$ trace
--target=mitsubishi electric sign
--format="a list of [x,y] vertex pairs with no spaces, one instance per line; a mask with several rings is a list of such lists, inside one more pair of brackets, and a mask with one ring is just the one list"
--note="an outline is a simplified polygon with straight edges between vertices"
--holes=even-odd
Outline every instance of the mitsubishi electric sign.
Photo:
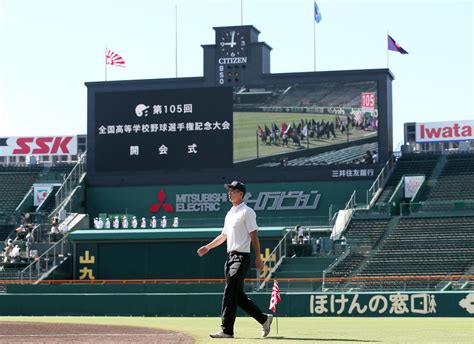
[[474,140],[474,120],[464,120],[462,121],[454,121],[434,122],[416,123],[416,142],[421,143],[438,142],[461,141],[470,141]]
[[[227,211],[232,207],[223,184],[209,184],[207,185],[167,185],[124,187],[120,188],[112,187],[89,187],[87,195],[88,212],[93,214],[106,213],[114,214],[129,213],[138,217],[165,216],[172,217],[177,216],[181,219],[200,219],[204,218],[223,219]],[[282,217],[289,219],[305,216],[327,218],[329,208],[340,209],[344,207],[352,192],[356,190],[358,195],[365,195],[366,190],[371,186],[371,181],[342,181],[332,182],[273,183],[247,184],[247,192],[245,196],[245,203],[257,212],[257,216],[271,217],[275,218]]]
[[[305,190],[293,190],[291,191],[266,191],[254,193],[247,193],[245,197],[246,204],[257,211],[313,210],[317,209],[321,195],[317,190],[303,191]],[[176,194],[175,212],[217,212],[221,211],[222,207],[228,205],[228,197],[226,192],[221,193],[205,193],[183,194]]]

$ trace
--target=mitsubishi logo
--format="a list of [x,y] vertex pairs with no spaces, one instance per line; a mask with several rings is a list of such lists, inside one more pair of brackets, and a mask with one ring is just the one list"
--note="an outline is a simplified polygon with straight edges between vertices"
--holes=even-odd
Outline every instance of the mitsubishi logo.
[[156,204],[152,204],[149,209],[149,212],[154,213],[158,212],[160,210],[161,206],[165,212],[174,212],[174,207],[170,204],[165,202],[166,195],[162,188],[160,188],[160,190],[158,194],[157,195],[158,203]]

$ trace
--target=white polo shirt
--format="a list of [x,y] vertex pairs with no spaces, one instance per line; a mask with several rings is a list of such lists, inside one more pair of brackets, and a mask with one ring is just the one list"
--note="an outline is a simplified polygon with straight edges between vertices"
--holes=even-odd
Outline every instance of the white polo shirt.
[[227,252],[236,251],[249,253],[251,240],[250,233],[258,229],[255,211],[242,202],[241,204],[232,207],[228,212],[225,218],[224,227],[222,233],[227,236]]

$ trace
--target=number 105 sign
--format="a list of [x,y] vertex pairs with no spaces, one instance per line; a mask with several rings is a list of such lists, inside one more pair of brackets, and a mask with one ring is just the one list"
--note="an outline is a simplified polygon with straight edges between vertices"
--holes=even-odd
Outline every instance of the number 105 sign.
[[365,93],[361,93],[361,107],[362,111],[367,112],[373,112],[375,108],[375,92],[363,92]]

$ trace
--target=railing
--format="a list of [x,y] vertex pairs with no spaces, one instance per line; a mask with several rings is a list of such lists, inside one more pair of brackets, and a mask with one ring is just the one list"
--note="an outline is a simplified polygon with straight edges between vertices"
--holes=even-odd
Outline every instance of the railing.
[[68,239],[69,232],[67,234],[46,251],[39,257],[35,259],[35,261],[30,264],[24,269],[19,272],[19,280],[23,282],[24,281],[31,283],[34,279],[36,280],[41,279],[42,274],[46,274],[53,268],[57,266],[63,262],[68,256],[71,251],[72,244]]
[[33,198],[34,186],[32,185],[28,191],[27,191],[22,200],[15,209],[16,214],[17,213],[21,211],[20,210],[25,202],[31,197],[32,198]]
[[49,223],[44,223],[35,227],[33,238],[35,243],[45,243],[49,242],[49,236],[51,228],[51,224]]
[[346,204],[346,206],[344,210],[355,209],[356,205],[356,191],[355,191],[351,194],[350,198]]
[[[291,238],[292,229],[288,229],[286,233],[274,249],[267,258],[263,262],[265,268],[261,271],[257,271],[257,289],[260,290],[266,286],[266,282],[271,278],[271,276],[276,270],[283,260],[287,255],[287,244],[288,238]],[[261,280],[263,276],[263,281]]]
[[86,216],[82,214],[72,213],[60,224],[70,228],[59,241],[56,242],[38,257],[36,257],[34,261],[21,271],[18,272],[18,277],[22,282],[37,283],[42,279],[47,277],[53,270],[71,256],[72,246],[72,242],[69,241],[69,235],[76,225],[80,224],[81,222]]
[[79,158],[77,163],[66,178],[61,186],[58,190],[55,195],[55,208],[51,214],[56,214],[68,204],[64,201],[71,200],[70,195],[76,188],[79,184],[83,175],[86,171],[86,165],[87,151]]
[[[303,227],[322,226],[328,226],[329,222],[328,216],[300,216],[283,217],[258,216],[258,225],[261,227],[269,226],[275,228],[277,223],[279,227],[289,226],[287,227],[293,226],[297,223],[302,225]],[[179,217],[179,228],[213,227],[220,228],[223,226],[223,218],[210,217],[194,218]],[[167,221],[173,221],[172,216]]]
[[[455,201],[435,201],[413,202],[403,202],[399,204],[400,216],[421,215],[438,215],[441,213],[452,213],[452,215],[472,215],[474,211],[474,200],[457,200]],[[370,212],[371,214],[386,215],[390,216],[392,215],[390,203],[384,202],[382,203],[377,203],[371,208]]]
[[327,274],[331,273],[338,264],[342,261],[350,254],[351,250],[351,246],[348,245],[344,252],[337,257],[336,260],[329,265],[328,268],[323,271],[322,286],[322,291],[326,290],[325,289],[326,279]]
[[[410,291],[414,290],[435,291],[436,287],[440,280],[450,281],[456,283],[463,281],[474,283],[474,275],[419,275],[417,276],[381,276],[359,277],[342,277],[336,278],[326,277],[326,281],[345,284],[343,288],[331,288],[331,292],[342,290],[346,291],[350,290],[355,291],[365,290],[370,291]],[[49,285],[62,284],[158,284],[177,284],[200,283],[204,284],[209,283],[225,283],[225,279],[202,279],[175,278],[171,279],[124,279],[94,280],[46,280],[36,281],[35,284]],[[324,278],[275,278],[279,283],[280,289],[290,289],[303,283],[306,287],[309,283],[320,286]],[[0,280],[0,284],[28,284],[28,281],[8,280]],[[254,284],[261,280],[257,278],[247,278],[244,282]],[[464,291],[472,291],[474,285],[470,284]],[[369,283],[371,284],[369,288],[364,287]],[[311,285],[309,291],[314,291]]]
[[[331,237],[333,240],[338,238],[347,228],[349,224],[356,209],[356,190],[351,195],[344,209],[336,213],[337,215],[330,220],[332,231]],[[340,215],[343,216],[339,222],[337,221]]]
[[389,203],[385,202],[381,202],[373,205],[370,210],[370,213],[374,215],[384,215],[391,216],[391,208]]
[[[45,213],[41,212],[37,213],[29,213],[30,217],[28,220],[30,224],[31,223],[34,224],[32,231],[35,235],[38,230],[38,228],[42,226],[41,225],[46,219],[47,218]],[[16,229],[16,225],[12,226],[14,227],[11,232],[6,239],[6,240],[11,239],[12,241],[16,238],[17,234]]]
[[390,174],[392,170],[392,167],[394,163],[390,158],[386,163],[381,171],[372,185],[367,191],[366,200],[367,198],[367,205],[370,209],[375,202],[380,190],[382,189],[383,185],[387,178]]
[[329,226],[332,229],[333,228],[337,218],[338,214],[337,210],[336,212],[333,213],[331,217],[330,215]]
[[458,200],[454,201],[430,201],[411,203],[400,203],[400,216],[409,216],[414,214],[419,215],[427,214],[428,215],[441,214],[439,213],[447,212],[452,213],[458,215],[472,215],[474,211],[474,200]]

